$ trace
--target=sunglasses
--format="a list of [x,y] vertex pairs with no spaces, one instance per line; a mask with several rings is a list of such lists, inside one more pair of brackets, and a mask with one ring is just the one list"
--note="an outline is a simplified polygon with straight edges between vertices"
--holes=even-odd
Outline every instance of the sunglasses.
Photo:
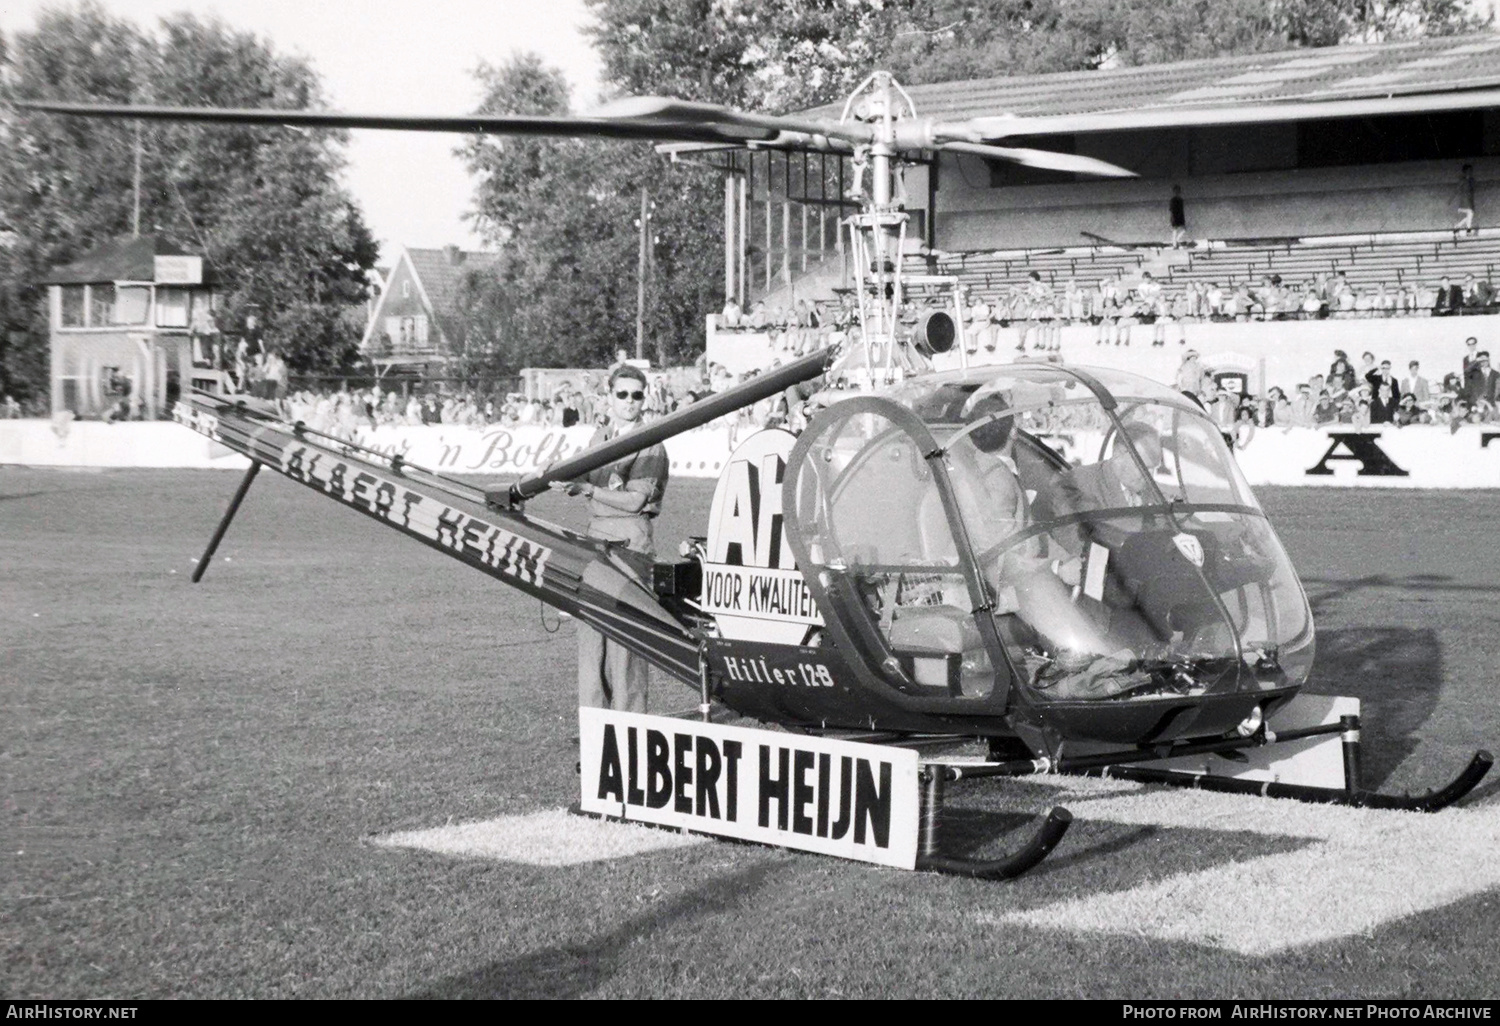
[[617,399],[624,400],[629,400],[642,401],[645,397],[644,391],[638,390],[631,391],[625,390],[617,390],[614,394]]

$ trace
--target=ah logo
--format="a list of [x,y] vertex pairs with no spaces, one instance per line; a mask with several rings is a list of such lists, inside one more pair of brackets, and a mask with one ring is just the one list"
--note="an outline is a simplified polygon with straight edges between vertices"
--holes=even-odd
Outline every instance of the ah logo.
[[[1332,461],[1353,461],[1362,464],[1357,476],[1387,476],[1404,477],[1409,476],[1409,472],[1397,466],[1375,441],[1380,437],[1379,433],[1339,433],[1330,433],[1331,444],[1321,460],[1313,467],[1306,471],[1306,475],[1331,475],[1335,472],[1327,465]],[[1341,446],[1345,451],[1338,452]]]
[[802,644],[809,627],[824,623],[786,541],[781,488],[795,436],[772,428],[751,436],[735,450],[718,482],[710,512],[701,607],[715,617],[722,637],[785,644]]
[[757,433],[736,449],[717,485],[710,514],[708,545],[708,560],[730,565],[795,569],[795,561],[785,541],[781,498],[784,473],[795,437],[784,431],[773,429]]

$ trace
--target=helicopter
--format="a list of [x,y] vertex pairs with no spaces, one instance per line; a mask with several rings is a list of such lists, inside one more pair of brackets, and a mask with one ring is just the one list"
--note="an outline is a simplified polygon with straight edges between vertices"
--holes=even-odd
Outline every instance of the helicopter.
[[[773,116],[654,96],[619,100],[587,115],[422,117],[26,102],[20,108],[69,115],[220,123],[641,139],[672,147],[797,149],[852,157],[859,210],[846,217],[859,325],[844,339],[489,491],[282,417],[251,397],[195,392],[176,406],[177,420],[252,461],[192,577],[198,581],[262,465],[571,615],[698,692],[698,730],[708,731],[715,707],[784,729],[709,737],[668,718],[581,710],[582,811],[858,857],[839,838],[888,840],[892,823],[875,809],[901,781],[911,850],[889,863],[993,880],[1024,874],[1057,847],[1072,818],[1054,807],[1017,850],[995,859],[943,852],[940,819],[947,787],[965,780],[1087,773],[1277,797],[1419,811],[1442,809],[1473,790],[1493,762],[1483,750],[1447,786],[1417,797],[1372,792],[1361,780],[1358,702],[1301,694],[1313,671],[1316,630],[1296,572],[1215,424],[1192,398],[1134,374],[1040,361],[970,366],[960,302],[909,315],[901,256],[909,218],[900,201],[902,166],[941,150],[1102,177],[1133,173],[1094,158],[995,143],[1034,133],[1025,117],[927,121],[891,75],[875,72],[853,92],[839,117]],[[723,466],[704,535],[687,540],[679,560],[661,561],[533,517],[526,502],[550,488],[795,387],[814,389],[804,430],[764,429],[741,442]],[[732,826],[741,751],[759,743],[760,833]],[[738,778],[747,795],[757,781],[749,759]]]

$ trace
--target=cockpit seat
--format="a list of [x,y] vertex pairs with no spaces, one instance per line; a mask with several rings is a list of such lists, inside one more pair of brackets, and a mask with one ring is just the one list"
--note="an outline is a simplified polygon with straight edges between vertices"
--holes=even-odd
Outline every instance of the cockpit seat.
[[951,605],[901,607],[891,622],[888,635],[891,648],[912,680],[920,686],[942,688],[954,695],[962,695],[961,676],[966,653],[982,652],[983,644],[971,614]]

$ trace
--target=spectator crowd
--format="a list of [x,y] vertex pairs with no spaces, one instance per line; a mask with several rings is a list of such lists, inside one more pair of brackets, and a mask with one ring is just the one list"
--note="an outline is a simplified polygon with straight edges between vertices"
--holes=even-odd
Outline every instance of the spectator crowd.
[[[1279,274],[1266,274],[1258,284],[1246,280],[1226,285],[1193,279],[1170,287],[1146,270],[1132,280],[1122,269],[1089,285],[1071,278],[1058,287],[1031,270],[1023,283],[1003,286],[990,296],[968,287],[960,289],[966,348],[970,354],[1005,350],[1057,352],[1061,327],[1083,324],[1095,327],[1095,345],[1129,346],[1135,339],[1160,348],[1171,342],[1186,344],[1185,324],[1196,323],[1479,314],[1500,312],[1500,293],[1490,282],[1470,273],[1458,282],[1445,275],[1434,283],[1372,284],[1356,288],[1343,270],[1312,276],[1299,284],[1285,282]],[[747,313],[732,299],[717,318],[718,330],[767,333],[774,350],[794,357],[843,339],[859,329],[854,298],[847,294],[838,302],[798,300],[791,309],[756,302]],[[914,323],[923,301],[919,296],[903,306],[903,318]]]
[[1269,386],[1261,396],[1233,386],[1245,382],[1242,375],[1214,374],[1205,369],[1198,352],[1188,349],[1177,372],[1176,387],[1199,401],[1227,434],[1247,426],[1318,427],[1344,425],[1360,428],[1379,425],[1439,424],[1455,430],[1467,423],[1494,423],[1500,420],[1500,376],[1492,367],[1490,352],[1478,348],[1477,338],[1469,337],[1460,366],[1435,380],[1424,373],[1419,360],[1411,360],[1399,374],[1389,359],[1378,361],[1372,352],[1363,352],[1356,368],[1343,350],[1335,350],[1328,371],[1296,384],[1290,392],[1280,386]]

